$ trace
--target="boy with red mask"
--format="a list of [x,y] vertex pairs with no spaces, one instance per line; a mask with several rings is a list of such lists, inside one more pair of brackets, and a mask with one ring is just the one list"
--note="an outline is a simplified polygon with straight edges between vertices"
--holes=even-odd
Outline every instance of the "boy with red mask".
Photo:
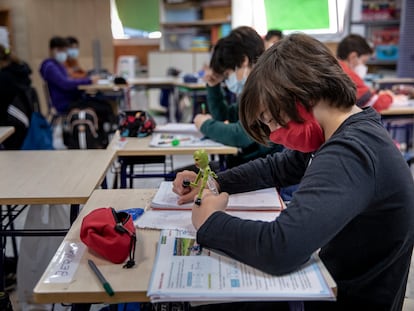
[[362,36],[355,34],[350,34],[339,43],[337,49],[337,57],[342,68],[350,77],[357,87],[357,105],[360,107],[366,107],[371,106],[378,111],[390,108],[393,101],[393,96],[392,92],[386,91],[380,91],[378,94],[370,90],[363,80],[367,72],[367,68],[366,63],[374,52],[367,42]]
[[[402,309],[414,240],[414,182],[408,166],[381,123],[379,114],[370,107],[363,110],[356,105],[356,86],[323,43],[305,34],[292,34],[274,45],[262,55],[248,77],[240,101],[240,121],[250,136],[260,143],[266,144],[270,141],[287,145],[291,149],[261,158],[217,174],[216,187],[221,192],[218,196],[204,190],[201,206],[192,205],[192,222],[197,231],[197,241],[201,246],[222,252],[244,263],[274,275],[280,275],[299,269],[316,251],[338,285],[336,302],[304,301],[304,310],[387,310],[398,311]],[[229,194],[292,184],[300,184],[287,207],[273,222],[243,220],[229,215],[225,212]],[[290,310],[286,302],[240,302],[202,306],[194,310]],[[196,173],[185,171],[178,174],[173,184],[173,190],[180,195],[179,203],[193,201],[198,190],[183,187],[183,180],[194,180]]]

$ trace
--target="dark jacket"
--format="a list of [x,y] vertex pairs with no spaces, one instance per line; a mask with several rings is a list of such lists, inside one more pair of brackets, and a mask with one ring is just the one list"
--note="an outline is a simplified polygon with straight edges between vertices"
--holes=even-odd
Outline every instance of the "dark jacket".
[[47,84],[52,104],[57,111],[57,112],[62,114],[66,113],[69,107],[70,103],[80,99],[81,93],[78,89],[79,85],[91,84],[91,78],[86,78],[74,79],[70,78],[63,64],[58,63],[55,59],[49,58],[42,63],[40,69],[40,73],[42,77]]
[[306,303],[305,310],[377,310],[398,311],[402,309],[414,240],[414,181],[407,164],[381,123],[380,117],[371,107],[348,118],[326,142],[312,155],[289,150],[259,159],[217,174],[221,191],[232,193],[255,190],[262,188],[300,183],[289,205],[273,223],[242,220],[222,212],[214,212],[197,232],[197,240],[203,246],[221,251],[249,265],[275,275],[287,273],[298,268],[315,252],[320,249],[319,255],[336,282],[338,291],[337,302]]
[[243,128],[239,120],[238,111],[238,103],[229,104],[225,98],[224,92],[220,85],[212,87],[207,86],[207,103],[209,112],[213,118],[204,122],[199,130],[206,136],[215,141],[231,146],[239,148],[239,153],[235,156],[229,157],[227,163],[229,167],[233,167],[259,157],[282,150],[282,146],[274,144],[272,144],[268,147],[259,144],[250,137]]
[[[6,149],[20,149],[27,132],[27,127],[20,123],[15,123],[9,118],[8,109],[11,103],[15,100],[18,95],[31,87],[31,82],[30,75],[32,72],[29,66],[25,63],[12,61],[11,63],[0,70],[0,126],[14,126],[15,130],[13,134],[1,144]],[[27,117],[30,121],[30,118],[32,107],[27,107]]]

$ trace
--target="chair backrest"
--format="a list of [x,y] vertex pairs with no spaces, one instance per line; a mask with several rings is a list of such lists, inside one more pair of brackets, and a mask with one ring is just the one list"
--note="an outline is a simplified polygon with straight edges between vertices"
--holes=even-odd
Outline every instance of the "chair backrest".
[[47,118],[49,122],[50,124],[51,122],[52,126],[59,117],[59,114],[55,108],[54,108],[50,94],[47,82],[44,81],[42,87],[43,85],[43,90],[44,94],[47,104],[48,109],[47,114]]

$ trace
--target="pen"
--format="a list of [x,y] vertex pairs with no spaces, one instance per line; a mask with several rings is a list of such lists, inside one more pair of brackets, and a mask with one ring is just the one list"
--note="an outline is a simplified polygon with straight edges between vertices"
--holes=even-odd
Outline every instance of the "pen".
[[204,102],[203,104],[202,102],[201,107],[202,114],[206,114],[206,106]]
[[93,261],[89,259],[88,262],[88,263],[92,270],[98,278],[99,280],[103,286],[106,292],[109,296],[113,296],[114,294],[114,292],[107,280],[104,277]]
[[169,144],[173,144],[171,145],[175,146],[179,145],[180,142],[185,141],[189,141],[193,138],[189,137],[186,137],[182,138],[178,138],[174,139],[164,140],[158,142],[158,145]]

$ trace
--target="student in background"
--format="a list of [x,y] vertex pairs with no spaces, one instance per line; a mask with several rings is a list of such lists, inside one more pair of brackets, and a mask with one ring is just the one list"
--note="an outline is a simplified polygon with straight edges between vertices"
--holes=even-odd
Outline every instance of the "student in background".
[[[193,205],[192,222],[197,231],[197,241],[201,246],[219,251],[270,274],[281,275],[295,270],[305,263],[313,253],[317,252],[337,284],[337,300],[333,302],[304,302],[304,311],[319,310],[379,310],[398,311],[402,309],[414,240],[414,182],[408,166],[381,123],[380,116],[372,108],[362,109],[356,106],[355,84],[344,72],[336,59],[324,44],[305,34],[292,34],[277,43],[264,53],[249,75],[240,100],[240,119],[246,131],[260,143],[274,142],[283,144],[290,149],[249,162],[218,174],[216,185],[221,193],[217,196],[205,190],[200,207]],[[243,220],[225,213],[229,193],[245,192],[270,187],[300,183],[288,206],[274,222]],[[235,304],[214,305],[201,307],[197,310],[283,310],[283,303],[240,302]],[[193,201],[199,189],[183,187],[183,179],[194,181],[194,172],[180,172],[173,184],[173,191],[180,195],[180,203]]]
[[40,68],[40,73],[47,85],[52,104],[58,114],[66,114],[69,108],[70,103],[81,98],[81,93],[78,89],[78,85],[84,85],[94,83],[98,80],[98,77],[88,77],[76,79],[69,77],[64,65],[67,59],[67,50],[69,46],[68,41],[61,37],[54,37],[50,39],[49,46],[49,58],[43,61]]
[[31,81],[30,76],[32,72],[31,68],[24,62],[20,60],[12,54],[10,50],[1,45],[0,46],[0,126],[15,126],[15,132],[8,138],[2,144],[5,149],[20,149],[27,134],[27,127],[22,124],[24,123],[9,123],[11,122],[8,118],[8,108],[18,94],[24,92],[23,90],[31,88]]
[[227,102],[224,90],[220,84],[224,81],[229,91],[235,94],[237,98],[243,89],[246,79],[260,55],[264,52],[264,46],[263,41],[256,31],[250,27],[243,26],[235,29],[226,37],[219,40],[214,48],[209,68],[205,74],[204,78],[207,83],[207,107],[210,114],[197,114],[194,119],[194,123],[199,130],[207,137],[223,144],[240,148],[240,152],[235,156],[228,156],[226,162],[229,168],[259,157],[263,157],[267,154],[283,150],[280,145],[271,144],[266,146],[257,143],[248,135],[239,122],[238,102],[230,103]]
[[266,49],[270,48],[273,44],[279,41],[283,38],[283,34],[281,30],[276,29],[272,29],[268,31],[264,38],[265,48]]
[[87,73],[87,72],[80,67],[78,59],[79,55],[79,43],[78,39],[72,36],[70,36],[65,39],[68,41],[69,45],[67,51],[67,59],[65,63],[65,66],[69,76],[72,78],[86,78],[88,74]]
[[357,88],[357,105],[360,107],[366,107],[371,106],[378,111],[386,109],[390,107],[393,101],[393,93],[389,91],[381,91],[377,93],[373,91],[367,86],[363,80],[367,72],[368,68],[366,64],[374,52],[367,42],[362,36],[355,34],[350,34],[343,39],[338,45],[337,50],[337,57],[341,66],[354,82]]

